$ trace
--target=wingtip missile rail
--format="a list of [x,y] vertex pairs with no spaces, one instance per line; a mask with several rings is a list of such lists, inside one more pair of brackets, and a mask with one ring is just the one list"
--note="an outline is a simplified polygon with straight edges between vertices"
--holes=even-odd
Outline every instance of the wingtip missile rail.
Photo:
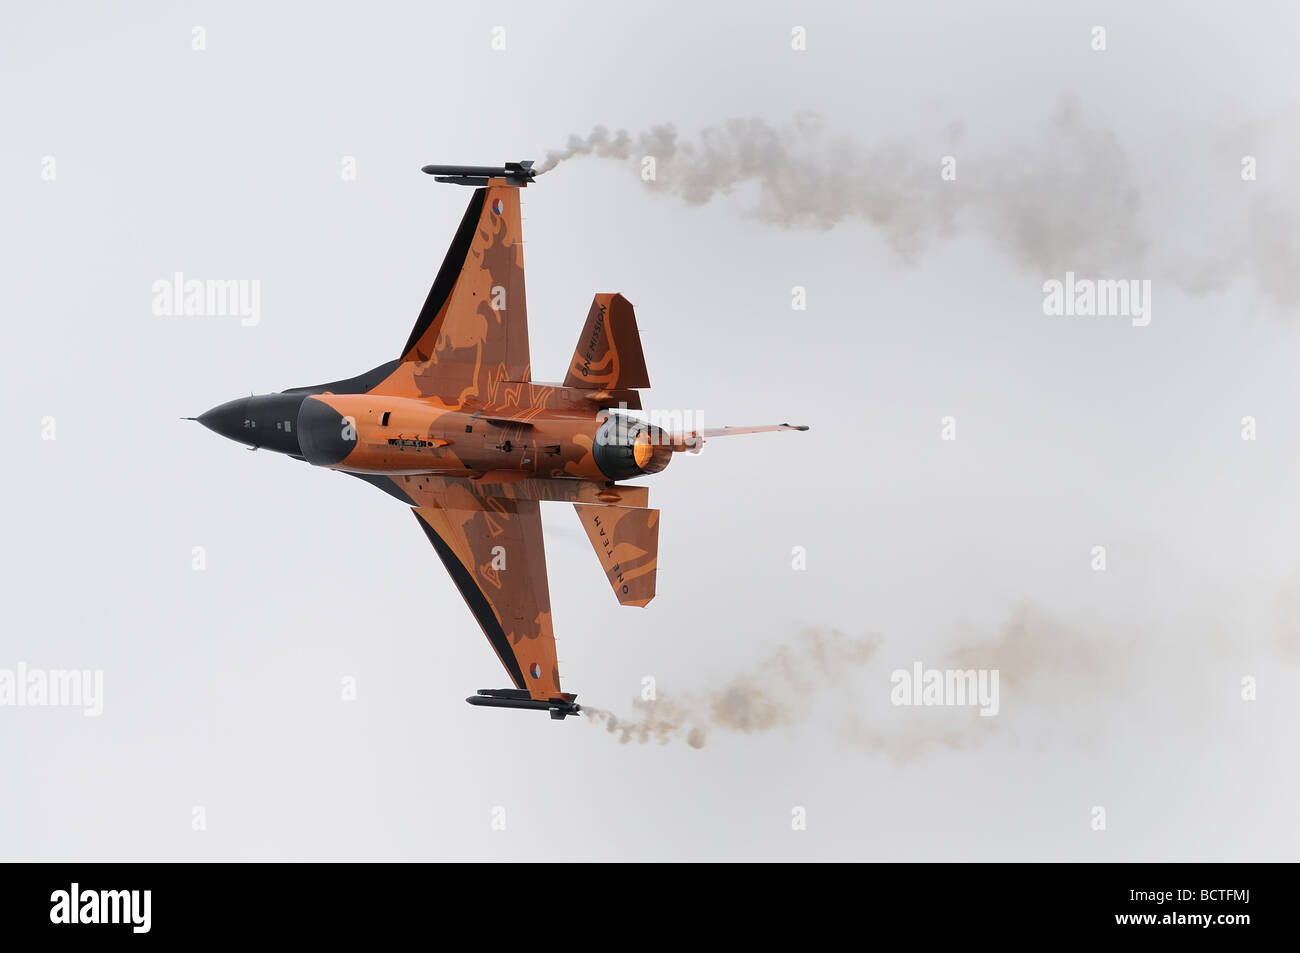
[[423,172],[434,176],[438,182],[479,187],[486,186],[491,179],[503,179],[509,185],[525,187],[534,180],[537,174],[533,159],[517,162],[507,162],[500,166],[482,166],[439,164],[432,164],[422,167]]
[[549,711],[553,720],[562,720],[568,716],[580,714],[581,707],[570,698],[537,699],[532,697],[528,691],[519,689],[479,689],[477,694],[466,698],[469,704],[482,707],[511,708],[515,709]]

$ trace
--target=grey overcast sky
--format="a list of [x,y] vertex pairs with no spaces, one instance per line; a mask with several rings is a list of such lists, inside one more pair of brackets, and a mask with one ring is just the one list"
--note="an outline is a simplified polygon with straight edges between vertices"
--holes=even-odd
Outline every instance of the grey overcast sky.
[[[1,668],[103,670],[103,715],[56,707],[0,706],[0,855],[7,859],[1177,859],[1296,859],[1300,664],[1300,436],[1294,386],[1300,331],[1296,6],[1285,3],[483,4],[156,3],[23,5],[7,11],[0,42],[0,257],[6,315],[0,391],[7,420]],[[813,431],[720,440],[650,480],[651,505],[662,509],[658,596],[645,610],[617,606],[570,507],[544,508],[554,616],[565,688],[635,724],[644,679],[708,738],[623,743],[602,725],[467,707],[466,694],[506,683],[498,662],[411,515],[365,483],[227,442],[182,418],[239,395],[336,380],[393,358],[406,338],[470,193],[419,174],[422,163],[541,159],[599,125],[629,131],[629,158],[575,155],[524,193],[533,374],[560,379],[594,291],[620,291],[636,304],[652,385],[647,407],[702,411],[708,425],[794,421]],[[1000,671],[999,714],[891,705],[891,672],[918,664]],[[260,282],[260,319],[156,316],[151,287],[173,275]],[[1084,278],[1150,282],[1148,319],[1045,314],[1045,281]],[[654,183],[641,181],[642,134],[669,123],[677,135]],[[741,699],[762,716],[738,729],[726,706]],[[820,666],[809,645],[846,647]]]

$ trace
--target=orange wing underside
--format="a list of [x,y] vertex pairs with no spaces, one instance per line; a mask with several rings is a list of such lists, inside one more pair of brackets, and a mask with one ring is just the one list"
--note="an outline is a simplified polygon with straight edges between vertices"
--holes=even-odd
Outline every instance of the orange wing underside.
[[486,400],[505,381],[526,382],[531,378],[519,189],[511,186],[492,185],[476,190],[396,368],[391,376],[372,391],[397,396],[438,397],[452,407]]
[[545,699],[562,696],[551,615],[540,509],[538,501],[476,497],[464,488],[450,485],[425,505],[417,506],[413,510],[516,687],[528,690],[532,698]]

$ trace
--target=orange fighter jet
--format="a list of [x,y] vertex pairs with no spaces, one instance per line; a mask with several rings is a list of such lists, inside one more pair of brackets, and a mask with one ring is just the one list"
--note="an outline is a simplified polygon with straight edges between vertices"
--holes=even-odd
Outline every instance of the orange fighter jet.
[[619,411],[641,409],[638,390],[650,386],[633,308],[621,294],[596,294],[561,384],[536,383],[531,377],[519,192],[535,177],[531,161],[497,167],[426,166],[439,180],[476,188],[400,357],[352,379],[232,400],[197,417],[204,426],[230,439],[362,478],[409,505],[509,675],[514,687],[481,691],[467,700],[476,705],[547,710],[557,720],[580,711],[573,694],[562,691],[554,641],[540,511],[541,501],[572,502],[620,604],[643,607],[655,596],[659,511],[648,507],[648,489],[620,482],[664,470],[675,452],[694,451],[714,436],[807,427],[771,426],[668,432]]

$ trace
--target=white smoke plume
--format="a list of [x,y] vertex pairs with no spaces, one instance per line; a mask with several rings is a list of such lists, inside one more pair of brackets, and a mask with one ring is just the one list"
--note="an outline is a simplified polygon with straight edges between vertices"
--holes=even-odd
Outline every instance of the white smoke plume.
[[[645,186],[699,206],[744,186],[757,187],[757,197],[746,213],[765,223],[786,228],[829,229],[844,221],[863,221],[874,227],[904,262],[915,263],[937,240],[963,232],[984,235],[1022,266],[1044,277],[1060,277],[1065,270],[1101,277],[1152,276],[1194,295],[1218,291],[1239,277],[1249,279],[1262,296],[1286,308],[1300,304],[1300,197],[1260,182],[1213,204],[1198,178],[1184,181],[1184,194],[1172,193],[1168,167],[1140,175],[1115,133],[1087,117],[1074,100],[1067,98],[1047,121],[1031,125],[1024,140],[996,155],[964,154],[962,124],[949,124],[930,142],[899,141],[862,145],[853,136],[831,132],[816,114],[804,113],[781,125],[757,118],[731,119],[685,138],[670,124],[634,134],[598,126],[587,136],[572,135],[564,148],[550,152],[538,170],[543,173],[579,156],[655,162],[654,178],[642,177]],[[1223,148],[1192,138],[1182,147],[1189,163],[1214,168],[1215,182],[1233,185],[1237,159],[1215,153]],[[941,159],[951,154],[958,162],[955,181],[940,178]],[[1260,131],[1251,129],[1233,141],[1260,142]],[[1194,242],[1188,248],[1189,214]]]
[[[846,219],[861,218],[883,230],[896,250],[911,261],[933,235],[951,228],[957,193],[939,188],[938,177],[926,175],[920,150],[901,144],[884,145],[871,150],[860,149],[851,139],[827,135],[820,117],[806,112],[787,125],[775,127],[760,119],[736,119],[702,130],[695,141],[680,138],[672,125],[661,125],[632,137],[625,130],[614,133],[598,125],[587,137],[572,136],[565,149],[548,153],[538,172],[546,172],[578,155],[621,160],[651,156],[656,161],[655,178],[645,181],[646,187],[678,196],[690,204],[703,204],[746,183],[758,183],[760,195],[751,215],[776,226],[827,229]],[[950,138],[960,137],[956,126],[949,133]]]
[[997,669],[1006,695],[999,718],[983,718],[971,709],[892,708],[889,703],[891,666],[881,659],[882,640],[874,636],[853,637],[839,631],[807,630],[790,646],[783,646],[712,691],[633,700],[633,714],[623,717],[605,709],[583,706],[584,714],[624,744],[681,741],[702,749],[712,733],[757,734],[808,724],[852,747],[906,761],[937,749],[962,750],[984,743],[1004,729],[1031,725],[1040,735],[1066,726],[1057,716],[1086,702],[1106,703],[1114,692],[1117,674],[1105,642],[1067,628],[1029,605],[1019,607],[995,635],[966,638],[935,663],[961,669]]
[[816,692],[838,685],[868,664],[878,644],[874,637],[852,637],[841,631],[806,630],[792,646],[782,646],[750,670],[735,675],[718,690],[669,698],[660,693],[655,700],[636,699],[633,703],[636,715],[624,718],[606,710],[583,705],[583,713],[594,723],[602,724],[623,743],[669,742],[682,739],[695,748],[703,747],[711,729],[743,734],[760,733],[801,721],[804,702]]

